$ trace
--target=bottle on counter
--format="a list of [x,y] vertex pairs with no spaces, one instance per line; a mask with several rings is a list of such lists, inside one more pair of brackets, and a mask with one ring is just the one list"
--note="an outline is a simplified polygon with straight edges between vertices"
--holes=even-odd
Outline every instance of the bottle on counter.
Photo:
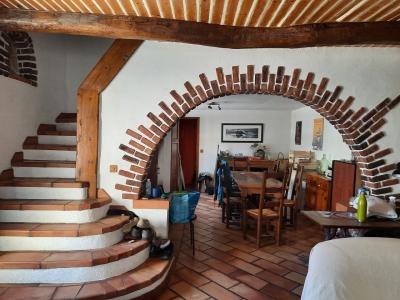
[[357,208],[357,212],[356,216],[358,221],[360,222],[364,222],[366,221],[367,213],[367,200],[365,194],[365,192],[361,192],[360,196],[359,197]]
[[325,154],[324,153],[320,161],[320,170],[321,174],[325,175],[326,171],[327,171],[329,166],[329,162],[328,159],[327,159]]
[[145,187],[146,187],[146,196],[150,198],[152,194],[152,187],[150,179],[147,179]]

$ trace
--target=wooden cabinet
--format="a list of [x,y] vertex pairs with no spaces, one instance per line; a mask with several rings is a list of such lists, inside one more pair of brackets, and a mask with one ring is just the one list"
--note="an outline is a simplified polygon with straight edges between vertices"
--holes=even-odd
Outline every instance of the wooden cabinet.
[[330,210],[331,194],[331,183],[330,179],[320,175],[315,172],[305,173],[306,177],[306,181],[305,204],[305,210]]

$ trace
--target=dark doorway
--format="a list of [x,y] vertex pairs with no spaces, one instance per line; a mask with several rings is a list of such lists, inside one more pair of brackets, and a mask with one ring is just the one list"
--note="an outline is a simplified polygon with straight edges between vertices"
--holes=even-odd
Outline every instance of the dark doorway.
[[199,132],[199,118],[182,118],[179,123],[179,151],[181,158],[181,163],[183,172],[185,187],[186,189],[191,188],[196,188],[196,181],[198,173]]

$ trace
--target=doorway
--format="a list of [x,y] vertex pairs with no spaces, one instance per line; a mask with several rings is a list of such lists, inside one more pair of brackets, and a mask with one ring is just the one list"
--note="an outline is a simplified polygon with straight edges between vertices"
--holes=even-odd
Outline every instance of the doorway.
[[182,170],[184,179],[185,188],[196,189],[196,181],[198,174],[198,167],[199,145],[199,117],[189,117],[187,118],[182,118],[179,123],[179,151],[181,159]]

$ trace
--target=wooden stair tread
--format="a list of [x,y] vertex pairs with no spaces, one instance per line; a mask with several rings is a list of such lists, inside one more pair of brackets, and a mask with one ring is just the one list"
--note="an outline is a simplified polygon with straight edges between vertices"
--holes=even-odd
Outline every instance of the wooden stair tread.
[[95,222],[79,224],[77,223],[34,223],[0,223],[0,236],[14,236],[37,237],[74,237],[96,235],[118,230],[129,221],[129,216],[109,216]]
[[68,151],[76,151],[77,148],[76,145],[66,145],[46,144],[39,144],[38,141],[38,137],[36,136],[30,136],[25,139],[25,140],[23,144],[23,149],[26,150],[47,150]]
[[14,160],[11,162],[11,166],[14,167],[27,167],[54,168],[75,168],[76,166],[76,162],[74,161],[70,161],[50,160],[28,160],[25,159],[21,160]]
[[48,284],[44,285],[37,284],[33,285],[4,284],[0,285],[0,297],[3,299],[39,299],[43,300],[68,299],[107,299],[122,296],[142,289],[149,286],[161,278],[168,271],[172,261],[163,261],[157,258],[151,258],[137,268],[133,270],[118,276],[109,279],[79,284],[57,285]]
[[38,129],[37,132],[38,135],[44,135],[63,136],[76,136],[76,131],[74,130],[57,130],[56,125],[48,124],[40,124]]
[[149,242],[144,240],[131,243],[124,242],[100,249],[83,250],[75,251],[26,251],[0,252],[0,269],[42,269],[65,268],[89,267],[108,263],[132,256],[149,246]]
[[44,187],[65,188],[82,188],[90,186],[87,182],[79,182],[74,179],[60,178],[27,178],[21,177],[19,178],[15,178],[0,180],[0,186],[4,186],[27,187]]
[[77,114],[75,113],[60,113],[57,117],[55,121],[57,123],[76,123],[77,121]]
[[52,200],[30,199],[0,199],[0,210],[41,210],[64,211],[76,211],[92,209],[99,208],[111,203],[113,201],[110,199],[104,198],[100,199],[72,200]]

